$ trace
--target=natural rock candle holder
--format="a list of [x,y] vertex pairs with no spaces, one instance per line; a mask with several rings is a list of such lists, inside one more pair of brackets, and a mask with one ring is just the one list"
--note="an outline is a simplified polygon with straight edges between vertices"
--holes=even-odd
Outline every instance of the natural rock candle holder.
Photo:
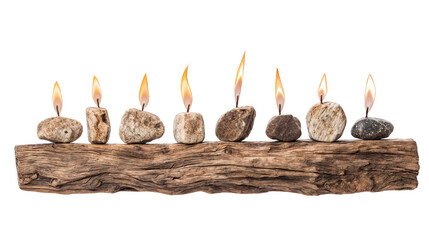
[[365,91],[365,98],[364,96],[365,104],[366,116],[360,119],[354,124],[352,128],[351,133],[353,137],[365,140],[376,140],[389,137],[392,132],[393,132],[394,128],[393,124],[386,120],[377,118],[371,118],[367,116],[372,107],[375,100],[376,92],[375,84],[371,74],[368,75]]
[[110,121],[107,109],[100,107],[101,99],[102,97],[100,85],[98,79],[94,76],[93,80],[92,91],[93,100],[97,105],[97,107],[90,107],[86,109],[86,116],[88,131],[88,139],[90,143],[95,144],[104,144],[108,142],[110,135],[111,128]]
[[83,128],[81,123],[76,120],[68,118],[63,117],[59,116],[62,109],[62,96],[60,88],[58,82],[55,82],[53,92],[53,102],[54,108],[57,114],[57,117],[48,118],[38,124],[37,131],[38,138],[56,143],[68,143],[73,142],[79,138],[83,132]]
[[278,68],[276,72],[275,91],[276,103],[278,107],[279,115],[271,118],[267,126],[266,130],[266,134],[269,138],[284,142],[293,141],[297,140],[301,135],[301,124],[299,119],[289,114],[287,115],[281,115],[281,112],[284,106],[285,98],[283,86],[280,78]]
[[173,130],[175,139],[178,143],[191,144],[200,143],[204,141],[205,135],[204,121],[202,115],[198,113],[189,112],[190,108],[192,104],[192,93],[188,81],[187,74],[188,68],[187,66],[182,76],[181,85],[181,93],[184,104],[187,112],[177,114],[174,120]]
[[342,135],[347,122],[345,113],[340,105],[336,103],[332,102],[323,102],[324,99],[327,93],[327,86],[326,75],[324,74],[320,83],[318,91],[320,102],[312,107],[309,111],[306,117],[307,127],[309,136],[312,140],[326,142],[333,142],[339,139]]
[[244,71],[245,57],[245,52],[243,57],[238,69],[235,84],[235,94],[236,108],[229,111],[222,115],[217,122],[216,127],[216,135],[219,139],[223,141],[227,141],[236,142],[241,141],[248,137],[253,127],[255,116],[256,118],[256,111],[252,106],[238,107],[239,98],[241,93],[241,89]]
[[147,76],[145,73],[140,89],[139,94],[139,98],[141,106],[141,110],[137,109],[130,109],[126,111],[122,118],[120,128],[119,134],[122,141],[129,144],[138,143],[146,143],[159,138],[163,136],[164,132],[164,125],[158,116],[143,110],[147,107],[149,100],[149,92],[148,87]]

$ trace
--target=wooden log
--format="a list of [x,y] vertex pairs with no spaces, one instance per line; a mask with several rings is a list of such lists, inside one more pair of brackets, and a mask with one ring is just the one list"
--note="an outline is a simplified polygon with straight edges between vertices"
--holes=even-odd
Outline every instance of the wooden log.
[[132,191],[150,191],[168,194],[184,194],[199,191],[210,193],[226,192],[239,193],[260,193],[270,191],[278,191],[293,192],[308,195],[357,193],[355,192],[414,189],[418,186],[417,177],[419,169],[417,146],[414,140],[377,140],[373,141],[346,141],[330,143],[307,141],[300,141],[288,143],[276,142],[208,142],[194,145],[170,144],[120,145],[61,144],[26,145],[15,146],[19,186],[22,190],[68,194],[77,193]]

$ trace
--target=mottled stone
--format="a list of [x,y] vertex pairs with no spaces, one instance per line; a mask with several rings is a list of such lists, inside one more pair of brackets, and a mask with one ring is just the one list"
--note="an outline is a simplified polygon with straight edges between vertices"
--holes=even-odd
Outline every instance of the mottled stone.
[[110,135],[111,127],[107,109],[103,108],[98,108],[92,107],[94,108],[86,108],[86,115],[88,131],[88,139],[90,143],[97,144],[104,144],[108,142]]
[[394,128],[393,124],[386,120],[377,118],[361,118],[354,124],[352,128],[351,133],[353,137],[365,140],[378,140],[383,138],[387,138],[393,132]]
[[133,143],[146,143],[159,138],[163,136],[164,132],[164,126],[162,122],[159,117],[151,113],[137,109],[128,109],[124,114],[122,118],[120,127],[119,132],[120,137],[123,142],[132,144]]
[[241,141],[248,137],[253,127],[255,116],[256,118],[256,113],[255,109],[251,106],[245,106],[241,107],[235,108],[227,112],[221,116],[217,122],[216,127],[216,135],[220,140],[225,141]]
[[294,117],[291,115],[278,115],[271,118],[267,126],[266,130],[266,134],[269,138],[277,140],[286,142],[293,141],[297,140],[301,135],[301,124],[298,118]]
[[204,121],[202,115],[198,113],[184,112],[186,113],[181,113],[177,114],[174,120],[174,128],[173,126],[174,136],[175,140],[179,143],[190,144],[203,142],[205,135]]
[[312,107],[309,111],[306,117],[307,126],[309,137],[313,140],[325,142],[333,142],[339,139],[342,135],[347,121],[346,116],[343,110],[339,104],[331,102],[325,102],[322,104],[317,104]]
[[83,128],[81,123],[76,120],[63,117],[53,117],[44,120],[38,124],[37,130],[37,134],[39,139],[47,140],[56,143],[68,143],[73,142],[79,138],[83,132]]

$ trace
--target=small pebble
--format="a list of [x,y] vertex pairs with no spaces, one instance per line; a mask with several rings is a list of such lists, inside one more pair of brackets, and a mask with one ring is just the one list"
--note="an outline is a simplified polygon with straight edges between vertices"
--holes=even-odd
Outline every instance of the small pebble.
[[306,117],[307,127],[309,136],[312,140],[326,142],[333,142],[339,139],[342,135],[346,125],[347,120],[344,112],[342,108],[339,104],[331,102],[326,102],[314,105],[309,111]]
[[151,113],[137,109],[130,109],[125,112],[122,118],[119,133],[120,137],[123,142],[131,144],[134,143],[146,143],[159,138],[163,136],[164,132],[164,126],[162,122],[159,117]]
[[88,139],[90,143],[95,144],[104,144],[108,142],[110,135],[111,128],[108,114],[107,109],[103,108],[97,108],[94,107],[86,109],[86,116],[88,131]]
[[174,120],[174,124],[173,128],[174,136],[175,140],[179,143],[189,144],[200,143],[204,141],[205,135],[204,121],[201,114],[197,113],[185,112],[187,113],[181,113],[177,114]]
[[352,128],[351,133],[353,137],[365,140],[377,140],[389,137],[392,132],[393,132],[394,128],[393,124],[386,120],[377,118],[361,118],[354,124]]
[[81,123],[76,120],[63,117],[53,117],[44,120],[38,124],[37,130],[37,134],[39,139],[47,140],[56,143],[68,143],[73,142],[79,138],[83,132],[83,128]]
[[301,135],[301,125],[299,119],[290,115],[280,115],[272,117],[269,122],[266,129],[266,134],[269,138],[285,142],[294,141],[298,139]]
[[220,140],[225,141],[229,141],[236,142],[241,141],[248,137],[253,127],[255,116],[256,118],[256,113],[255,109],[251,106],[246,106],[242,107],[235,108],[227,112],[220,117],[216,125],[216,135]]

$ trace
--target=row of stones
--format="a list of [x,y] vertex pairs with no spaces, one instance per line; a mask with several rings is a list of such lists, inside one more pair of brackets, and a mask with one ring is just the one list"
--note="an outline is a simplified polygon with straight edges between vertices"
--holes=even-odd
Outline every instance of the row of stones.
[[[312,140],[330,142],[338,140],[342,135],[347,122],[345,113],[339,104],[329,102],[314,105],[308,113],[306,119],[309,136]],[[119,133],[121,139],[126,143],[146,143],[162,137],[165,130],[164,125],[157,115],[136,109],[131,109],[126,111],[122,118]],[[216,136],[223,141],[241,141],[248,137],[252,129],[256,113],[255,109],[249,106],[232,109],[221,116],[216,125]],[[62,117],[54,117],[42,121],[38,127],[38,138],[58,143],[73,142],[81,136],[83,130],[82,126],[78,121]],[[179,113],[174,120],[174,137],[178,143],[190,144],[203,142],[205,137],[204,121],[200,113]],[[280,115],[272,118],[267,125],[266,134],[271,139],[282,141],[296,141],[301,135],[301,124],[298,118],[291,115]],[[87,108],[86,116],[88,131],[88,139],[90,143],[102,144],[108,142],[110,134],[110,122],[107,110],[103,108]],[[388,137],[393,130],[393,125],[385,120],[374,118],[364,118],[357,121],[352,129],[352,135],[357,138],[368,140],[373,140]]]

